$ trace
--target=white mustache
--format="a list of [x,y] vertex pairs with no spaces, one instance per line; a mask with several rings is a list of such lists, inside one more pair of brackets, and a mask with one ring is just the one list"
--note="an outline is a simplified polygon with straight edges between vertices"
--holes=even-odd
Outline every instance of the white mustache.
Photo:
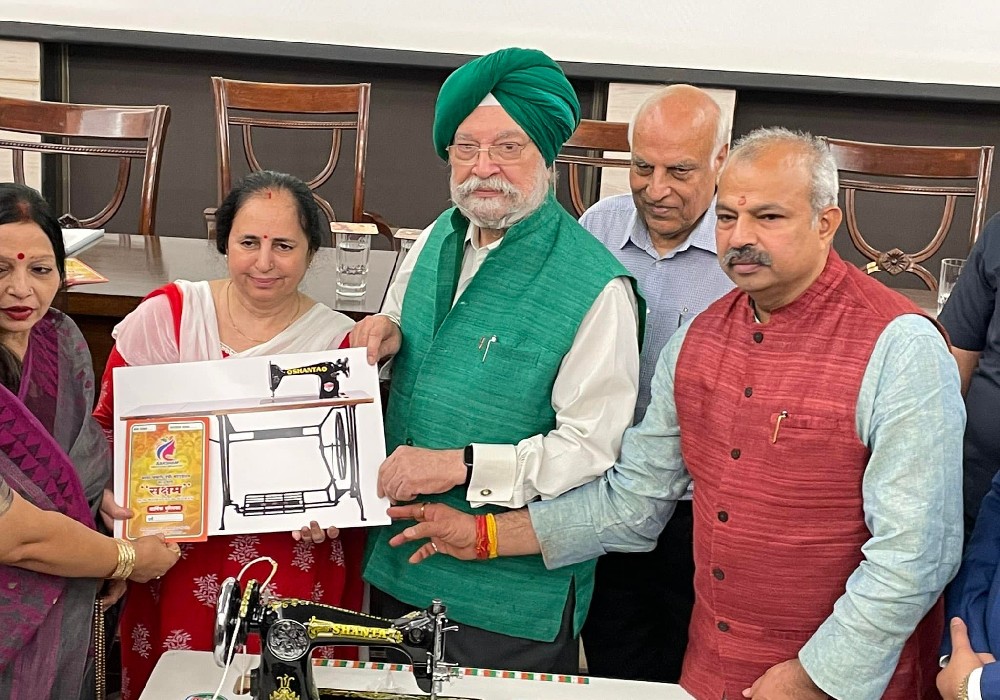
[[508,196],[514,195],[518,195],[519,191],[509,182],[498,176],[493,176],[483,179],[471,174],[468,178],[456,187],[456,193],[461,196],[467,196],[478,190],[486,189],[496,191]]

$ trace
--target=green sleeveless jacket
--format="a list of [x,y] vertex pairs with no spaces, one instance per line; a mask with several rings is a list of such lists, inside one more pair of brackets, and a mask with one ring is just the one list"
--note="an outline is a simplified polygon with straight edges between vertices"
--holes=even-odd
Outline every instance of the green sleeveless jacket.
[[[454,208],[438,218],[409,280],[401,314],[403,344],[395,359],[385,428],[388,453],[403,444],[434,449],[460,448],[470,443],[509,444],[556,428],[550,393],[562,360],[571,347],[580,323],[599,294],[613,278],[628,275],[624,267],[550,196],[540,209],[508,230],[501,245],[490,252],[466,290],[453,306],[469,222]],[[444,600],[453,620],[503,634],[548,642],[557,635],[571,586],[575,582],[575,631],[582,625],[592,594],[594,562],[548,571],[539,555],[467,562],[439,555],[413,566],[406,561],[417,546],[390,547],[387,540],[411,523],[399,522],[372,532],[364,575],[371,584],[410,605],[427,606],[434,597]],[[421,501],[442,502],[468,513],[503,512],[504,508],[489,506],[471,509],[462,486],[443,494],[421,497]]]

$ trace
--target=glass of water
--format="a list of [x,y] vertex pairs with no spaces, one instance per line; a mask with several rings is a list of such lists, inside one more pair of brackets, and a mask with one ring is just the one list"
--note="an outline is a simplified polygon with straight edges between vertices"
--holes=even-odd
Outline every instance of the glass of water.
[[401,262],[409,252],[415,242],[419,237],[422,232],[421,229],[407,228],[398,228],[394,234],[394,238],[399,241],[399,261]]
[[359,297],[366,294],[368,267],[371,244],[371,236],[366,233],[358,233],[337,231],[335,235],[336,239],[337,267],[337,294],[346,297]]
[[941,266],[938,291],[937,310],[939,316],[952,291],[965,263],[965,259],[950,258],[946,258],[941,260]]

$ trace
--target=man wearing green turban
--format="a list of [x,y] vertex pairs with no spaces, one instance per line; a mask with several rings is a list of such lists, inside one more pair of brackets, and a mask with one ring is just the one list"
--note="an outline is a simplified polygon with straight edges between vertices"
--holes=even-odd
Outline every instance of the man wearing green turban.
[[639,309],[631,278],[607,249],[576,222],[554,198],[551,163],[580,120],[578,99],[558,64],[539,50],[507,49],[470,61],[447,78],[437,100],[433,137],[439,154],[449,161],[452,207],[423,232],[403,262],[380,314],[363,320],[352,334],[352,346],[367,346],[370,363],[394,354],[392,382],[385,424],[388,457],[379,471],[378,491],[396,502],[440,502],[480,516],[482,561],[462,562],[450,557],[432,557],[416,567],[408,562],[416,547],[392,547],[389,541],[408,525],[402,521],[371,534],[364,575],[372,587],[373,611],[394,618],[439,597],[461,629],[448,637],[447,657],[464,666],[556,673],[578,672],[578,635],[590,601],[594,562],[548,572],[540,557],[491,559],[490,515],[542,498],[551,498],[598,477],[614,463],[637,396]]
[[559,66],[543,52],[536,50],[510,48],[475,59],[452,73],[441,88],[436,106],[433,133],[435,148],[441,158],[448,160],[448,149],[460,124],[489,94],[526,133],[540,152],[547,166],[551,166],[559,151],[579,124],[580,110],[578,98]]

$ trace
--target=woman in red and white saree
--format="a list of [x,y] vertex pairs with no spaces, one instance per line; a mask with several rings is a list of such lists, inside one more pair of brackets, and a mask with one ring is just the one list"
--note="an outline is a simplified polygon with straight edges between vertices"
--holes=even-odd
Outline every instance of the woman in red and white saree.
[[[230,278],[208,282],[177,281],[155,291],[113,331],[116,343],[108,362],[95,415],[110,436],[113,419],[113,368],[316,351],[347,346],[352,320],[305,296],[297,289],[321,240],[321,218],[310,191],[301,181],[282,173],[252,173],[231,192],[217,212],[217,247],[227,258]],[[211,537],[207,542],[182,545],[182,558],[168,574],[150,584],[130,585],[121,625],[123,700],[138,698],[162,652],[174,649],[211,650],[215,606],[220,584],[226,577],[238,575],[245,563],[264,555],[278,562],[278,572],[270,587],[278,595],[303,598],[360,610],[363,591],[360,570],[363,542],[362,530],[347,531],[340,538],[327,538],[325,532],[315,525],[310,532],[283,533]]]

